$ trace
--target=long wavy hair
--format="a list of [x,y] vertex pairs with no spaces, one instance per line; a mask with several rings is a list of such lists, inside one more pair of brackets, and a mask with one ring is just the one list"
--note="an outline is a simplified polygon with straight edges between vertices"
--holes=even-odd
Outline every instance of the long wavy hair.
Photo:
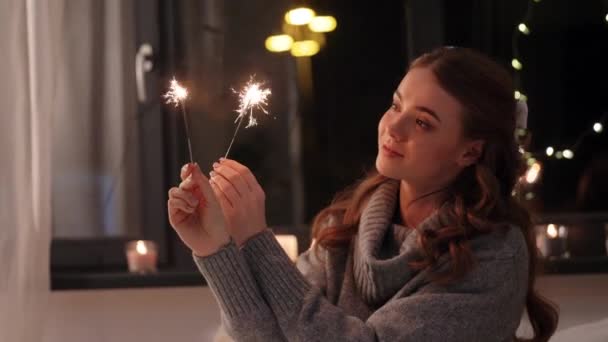
[[[511,224],[520,228],[525,238],[530,258],[526,308],[534,333],[533,339],[520,341],[547,341],[556,330],[558,318],[557,306],[534,290],[539,256],[536,246],[530,213],[511,195],[517,180],[525,170],[514,136],[516,103],[512,78],[505,69],[482,54],[466,48],[439,48],[414,60],[408,68],[430,68],[441,87],[459,101],[464,109],[462,115],[463,137],[471,139],[481,139],[485,141],[482,154],[476,163],[464,169],[446,189],[451,226],[444,227],[434,232],[422,231],[418,242],[425,255],[424,260],[410,261],[410,266],[418,270],[429,267],[433,271],[439,256],[449,252],[452,261],[448,270],[441,273],[433,272],[433,281],[443,283],[455,282],[471,270],[475,262],[469,241],[472,237],[507,227]],[[363,209],[371,194],[387,179],[374,170],[361,180],[337,195],[329,206],[322,210],[314,219],[312,233],[317,244],[330,250],[347,248],[357,231]]]

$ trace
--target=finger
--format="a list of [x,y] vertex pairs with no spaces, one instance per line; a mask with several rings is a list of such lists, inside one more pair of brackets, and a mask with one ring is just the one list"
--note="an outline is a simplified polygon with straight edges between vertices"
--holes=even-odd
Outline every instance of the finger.
[[186,202],[178,198],[173,198],[168,200],[168,202],[169,208],[174,209],[178,209],[189,214],[191,214],[195,212],[195,208],[190,207]]
[[239,173],[244,180],[252,191],[259,187],[259,183],[253,174],[250,169],[234,160],[222,158],[220,160],[220,164],[225,165],[229,167]]
[[185,212],[180,209],[176,208],[173,207],[168,204],[169,218],[169,222],[170,222],[172,226],[182,223],[190,214]]
[[213,164],[214,171],[218,174],[223,177],[232,184],[240,196],[242,197],[252,191],[248,184],[238,172],[226,165],[222,165],[218,163]]
[[211,174],[211,182],[215,184],[231,204],[232,207],[236,206],[240,201],[240,196],[232,184],[223,177],[213,171],[209,174]]
[[180,178],[182,181],[186,179],[192,172],[192,171],[194,164],[190,163],[188,163],[183,166],[180,172]]
[[187,202],[190,207],[195,207],[199,205],[199,201],[198,199],[192,191],[188,191],[178,188],[174,188],[176,187],[170,189],[169,194],[169,198],[178,198],[186,202]]
[[209,183],[209,179],[202,173],[199,166],[195,163],[194,167],[192,168],[191,181],[198,187],[199,191],[194,190],[195,195],[200,196],[201,201],[205,201],[205,205],[213,205],[217,204],[216,197]]
[[192,175],[190,175],[178,185],[179,188],[188,191],[192,191],[196,186],[197,185],[194,181]]
[[226,211],[232,209],[233,207],[231,202],[230,201],[214,181],[213,179],[210,179],[209,183],[211,188],[219,202],[222,209]]

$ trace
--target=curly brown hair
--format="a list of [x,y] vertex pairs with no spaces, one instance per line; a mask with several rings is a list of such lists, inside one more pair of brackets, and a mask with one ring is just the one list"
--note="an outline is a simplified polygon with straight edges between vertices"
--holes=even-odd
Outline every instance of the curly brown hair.
[[[475,261],[468,241],[473,237],[513,225],[520,228],[525,237],[530,258],[526,308],[534,333],[533,339],[519,341],[546,341],[555,333],[559,314],[556,306],[536,291],[535,282],[539,257],[535,241],[530,213],[511,195],[517,180],[525,169],[514,137],[516,105],[512,78],[504,68],[487,57],[470,49],[443,47],[423,55],[412,62],[409,69],[425,67],[432,70],[441,87],[459,101],[463,107],[463,136],[470,139],[481,139],[485,142],[482,154],[476,163],[464,169],[446,189],[452,225],[432,232],[426,231],[420,232],[419,244],[426,253],[424,260],[410,261],[410,267],[421,269],[435,266],[440,255],[450,253],[452,260],[450,269],[444,273],[434,272],[433,282],[452,283],[463,277],[473,266]],[[357,229],[366,202],[377,187],[388,179],[374,170],[361,180],[337,195],[329,206],[321,211],[314,219],[312,232],[317,244],[329,250],[348,246]],[[330,217],[338,218],[331,227],[323,227]]]

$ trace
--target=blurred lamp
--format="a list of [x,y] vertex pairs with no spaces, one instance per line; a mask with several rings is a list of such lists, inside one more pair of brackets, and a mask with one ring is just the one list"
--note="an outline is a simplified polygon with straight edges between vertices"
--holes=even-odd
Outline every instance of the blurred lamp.
[[265,40],[265,45],[268,50],[272,52],[282,52],[287,51],[291,49],[293,44],[293,39],[290,35],[284,34],[276,35],[270,36]]
[[315,16],[312,20],[308,25],[309,29],[314,32],[329,32],[334,31],[337,25],[337,22],[335,18],[331,16]]
[[313,40],[306,40],[302,41],[298,41],[294,42],[291,48],[291,54],[296,57],[303,57],[312,56],[319,52],[320,48],[319,43]]
[[285,14],[285,20],[288,24],[295,25],[305,25],[311,22],[314,17],[315,17],[315,13],[312,9],[304,7],[300,7],[289,11]]

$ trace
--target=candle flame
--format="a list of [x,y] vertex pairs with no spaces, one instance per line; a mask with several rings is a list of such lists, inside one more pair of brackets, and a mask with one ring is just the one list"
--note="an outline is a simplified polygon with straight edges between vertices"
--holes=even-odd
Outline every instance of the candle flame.
[[137,253],[143,255],[148,253],[148,250],[146,246],[144,241],[140,240],[136,242],[136,249]]
[[249,116],[249,120],[245,129],[257,125],[257,121],[253,114],[253,109],[257,108],[266,114],[269,112],[266,109],[268,97],[271,93],[271,90],[267,88],[262,88],[262,83],[255,82],[252,76],[249,81],[241,91],[236,93],[239,95],[239,106],[237,110],[238,115],[235,121],[236,123],[239,119],[243,119],[245,116]]
[[176,107],[183,101],[188,97],[188,93],[187,89],[183,87],[179,84],[174,77],[171,81],[169,91],[162,96],[167,99],[166,102],[168,104],[174,104]]
[[547,235],[551,238],[555,238],[558,236],[558,232],[554,224],[549,224],[547,227]]

